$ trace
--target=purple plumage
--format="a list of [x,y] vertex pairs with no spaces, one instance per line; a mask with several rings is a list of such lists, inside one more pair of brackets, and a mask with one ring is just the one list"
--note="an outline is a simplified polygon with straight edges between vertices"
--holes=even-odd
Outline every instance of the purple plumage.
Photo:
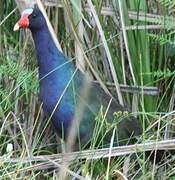
[[[17,24],[22,28],[27,26],[31,30],[35,45],[39,67],[40,87],[40,99],[43,104],[43,108],[45,115],[49,116],[52,115],[51,119],[55,128],[60,137],[63,133],[66,139],[72,123],[75,123],[75,115],[80,102],[84,106],[84,110],[81,122],[79,128],[79,132],[76,133],[80,135],[80,140],[82,145],[88,144],[93,136],[93,131],[97,123],[96,118],[102,108],[104,113],[105,112],[111,99],[111,97],[105,93],[101,87],[97,83],[91,82],[90,92],[87,97],[81,96],[81,91],[85,77],[78,69],[76,72],[76,68],[72,62],[68,62],[68,60],[57,48],[54,43],[47,26],[44,18],[41,12],[35,7],[32,12],[30,12],[27,17],[25,12],[23,16]],[[116,144],[122,144],[131,143],[131,137],[140,136],[142,133],[142,128],[139,120],[131,116],[127,115],[127,109],[121,106],[114,98],[111,103],[107,112],[105,124],[106,124],[105,130],[106,136],[104,139],[106,143],[109,143],[111,137],[111,133],[112,129],[108,133],[107,125],[108,123],[114,126],[117,130],[117,137],[115,140]],[[125,117],[116,117],[120,114],[125,115]],[[25,20],[23,23],[23,17]],[[29,20],[27,22],[26,17]],[[73,79],[70,81],[71,77]]]

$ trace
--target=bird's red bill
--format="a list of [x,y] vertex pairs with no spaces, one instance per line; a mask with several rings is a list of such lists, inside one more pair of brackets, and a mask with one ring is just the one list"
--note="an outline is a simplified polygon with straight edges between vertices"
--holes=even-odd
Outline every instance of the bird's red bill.
[[29,25],[29,21],[28,16],[30,16],[26,14],[22,16],[18,22],[19,27],[22,28],[27,28]]
[[19,21],[15,24],[13,31],[14,30],[15,31],[20,29],[18,28],[28,28],[29,26],[29,18],[28,17],[32,14],[33,10],[34,9],[31,8],[24,10]]

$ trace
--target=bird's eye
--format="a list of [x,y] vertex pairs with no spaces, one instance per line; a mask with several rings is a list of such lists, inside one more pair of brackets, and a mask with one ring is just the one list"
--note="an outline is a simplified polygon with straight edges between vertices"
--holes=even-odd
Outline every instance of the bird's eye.
[[34,14],[33,13],[32,18],[36,18],[36,14]]

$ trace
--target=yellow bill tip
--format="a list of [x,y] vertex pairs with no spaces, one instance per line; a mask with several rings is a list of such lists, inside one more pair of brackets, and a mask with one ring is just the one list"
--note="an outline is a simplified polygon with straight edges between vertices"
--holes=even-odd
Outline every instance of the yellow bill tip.
[[18,23],[16,23],[13,29],[13,31],[16,31],[20,29],[20,27]]

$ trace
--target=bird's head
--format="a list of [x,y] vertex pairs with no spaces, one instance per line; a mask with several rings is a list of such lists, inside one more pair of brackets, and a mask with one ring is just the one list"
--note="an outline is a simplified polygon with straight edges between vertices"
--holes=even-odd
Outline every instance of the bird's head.
[[16,23],[13,30],[16,31],[20,29],[21,28],[26,29],[24,28],[28,28],[32,30],[36,30],[40,29],[44,26],[46,22],[45,23],[45,19],[41,11],[37,8],[29,8],[27,9],[26,9],[22,12],[20,20]]

